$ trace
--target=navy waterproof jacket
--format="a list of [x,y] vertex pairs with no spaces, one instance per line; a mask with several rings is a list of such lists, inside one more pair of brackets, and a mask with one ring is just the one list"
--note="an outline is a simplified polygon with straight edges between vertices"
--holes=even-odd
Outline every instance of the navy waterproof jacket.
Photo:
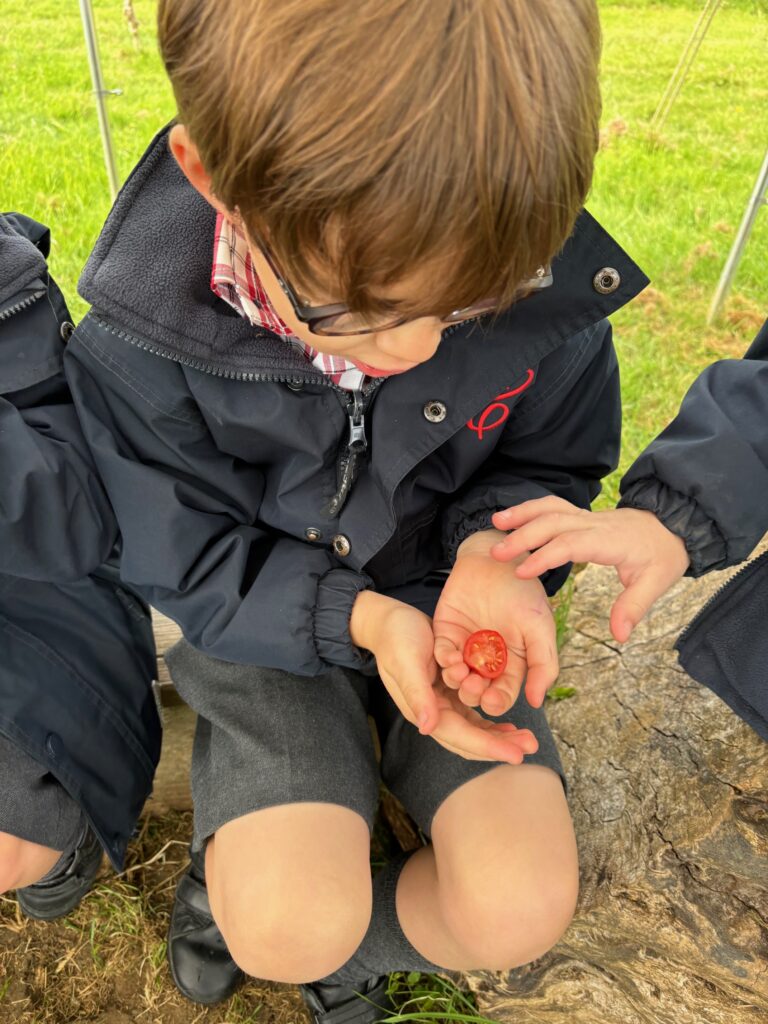
[[[449,569],[461,539],[488,526],[494,510],[552,492],[587,507],[617,461],[620,436],[619,377],[607,316],[647,284],[645,276],[586,212],[553,267],[554,283],[497,318],[448,328],[434,357],[404,374],[373,383],[357,394],[338,388],[286,340],[256,329],[212,293],[210,286],[215,212],[185,180],[168,150],[166,130],[156,137],[119,196],[80,281],[81,294],[93,305],[69,343],[65,367],[81,421],[122,532],[121,576],[153,605],[178,622],[189,642],[213,657],[318,676],[334,664],[371,671],[371,657],[351,643],[348,627],[353,600],[366,587],[389,593]],[[553,593],[568,570],[551,574],[546,586]]]
[[44,765],[82,807],[114,865],[121,867],[126,845],[151,786],[160,746],[160,723],[151,685],[155,672],[153,640],[148,608],[120,582],[115,569],[105,564],[117,537],[115,520],[82,434],[63,373],[62,358],[72,326],[66,305],[46,266],[50,234],[44,226],[22,215],[0,216],[0,733]]
[[[684,399],[677,417],[642,453],[621,481],[622,505],[652,511],[666,527],[684,540],[691,562],[688,575],[695,576],[736,565],[746,559],[768,529],[768,321],[742,360],[722,360],[711,365],[697,378]],[[695,678],[711,688],[768,741],[768,555],[763,555],[739,573],[702,611],[677,642],[682,666]]]

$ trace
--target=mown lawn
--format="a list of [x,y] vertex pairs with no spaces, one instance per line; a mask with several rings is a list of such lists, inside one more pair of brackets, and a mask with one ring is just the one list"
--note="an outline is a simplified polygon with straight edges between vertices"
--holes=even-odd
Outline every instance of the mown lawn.
[[[674,412],[684,391],[702,367],[716,358],[740,356],[768,312],[768,209],[761,211],[724,315],[712,328],[706,325],[707,308],[768,144],[768,9],[764,0],[730,0],[717,15],[683,92],[661,132],[653,134],[647,124],[703,4],[690,0],[650,3],[639,0],[600,0],[605,35],[603,141],[589,207],[652,277],[652,288],[614,319],[625,403],[624,468]],[[224,1009],[193,1008],[176,995],[164,967],[164,932],[175,878],[183,867],[189,820],[183,816],[159,823],[150,820],[132,849],[128,874],[119,879],[105,872],[104,881],[73,918],[56,926],[28,925],[17,916],[13,901],[0,900],[0,1023],[57,1024],[89,1020],[103,1024],[209,1022],[282,1024],[302,1015],[293,993],[287,988],[251,986]],[[22,210],[49,224],[53,232],[52,268],[78,317],[86,310],[75,289],[77,276],[110,206],[77,1],[73,0],[4,0],[0,55],[0,208]],[[134,0],[140,25],[138,44],[129,33],[119,0],[94,0],[107,87],[123,90],[108,102],[119,170],[125,176],[154,133],[173,115],[172,97],[155,52],[152,0]],[[437,1013],[440,1019],[458,1019],[472,1009],[442,983],[411,978],[415,1002],[405,1012]],[[615,499],[619,474],[613,474],[599,504]],[[409,992],[408,978],[396,981],[403,1000]]]

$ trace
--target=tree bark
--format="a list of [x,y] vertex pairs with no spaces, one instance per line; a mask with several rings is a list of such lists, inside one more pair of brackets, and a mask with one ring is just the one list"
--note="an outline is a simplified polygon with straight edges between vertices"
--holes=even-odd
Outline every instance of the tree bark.
[[681,630],[733,571],[696,581],[684,580],[664,597],[626,645],[619,647],[608,631],[608,610],[620,588],[613,569],[591,566],[579,575],[570,618],[571,635],[561,653],[561,684],[576,687],[575,696],[550,706],[549,716],[569,780],[569,799],[580,851],[581,889],[576,917],[560,943],[542,959],[506,974],[480,972],[466,976],[484,1015],[517,1024],[762,1024],[768,1022],[768,746],[714,694],[683,673],[672,646]]

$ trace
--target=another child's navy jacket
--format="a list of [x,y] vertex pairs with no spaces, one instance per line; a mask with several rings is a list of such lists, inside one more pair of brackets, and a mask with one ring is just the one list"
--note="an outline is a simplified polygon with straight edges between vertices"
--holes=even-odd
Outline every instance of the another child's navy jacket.
[[[336,386],[283,339],[253,327],[213,294],[210,285],[215,212],[190,186],[169,154],[165,130],[154,140],[117,200],[79,284],[92,307],[68,345],[66,368],[85,433],[115,511],[122,537],[121,573],[150,603],[178,622],[190,642],[213,657],[318,676],[334,664],[370,670],[371,658],[353,646],[347,629],[354,599],[366,587],[387,593],[450,568],[458,543],[471,532],[488,527],[494,510],[552,492],[586,507],[600,490],[600,479],[616,465],[620,438],[619,373],[606,317],[644,287],[647,278],[586,212],[554,266],[554,283],[496,319],[448,328],[432,360],[353,394]],[[551,593],[565,579],[567,569],[546,581]]]
[[62,358],[72,327],[66,305],[47,269],[48,230],[28,217],[0,215],[0,732],[46,767],[83,808],[114,864],[119,867],[139,813],[149,792],[159,754],[160,726],[151,686],[155,668],[152,632],[147,608],[119,582],[115,569],[103,564],[113,547],[117,533],[114,517],[84,440],[63,374]]
[[[666,527],[683,539],[692,562],[688,574],[694,576],[735,565],[747,558],[768,529],[768,321],[742,360],[720,360],[706,369],[695,381],[682,403],[679,414],[634,463],[621,482],[622,505],[652,511]],[[768,556],[763,556],[744,570],[700,613],[678,642],[682,665],[691,675],[715,691],[762,736],[768,740]]]

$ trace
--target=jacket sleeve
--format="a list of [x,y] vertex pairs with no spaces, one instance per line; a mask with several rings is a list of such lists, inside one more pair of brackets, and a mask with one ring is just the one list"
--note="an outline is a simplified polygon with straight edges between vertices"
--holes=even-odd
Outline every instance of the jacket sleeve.
[[109,503],[98,479],[67,388],[62,367],[63,342],[59,325],[69,319],[65,304],[53,281],[43,272],[38,290],[17,297],[19,309],[0,319],[0,572],[42,581],[65,582],[79,579],[97,568],[109,554],[115,542],[116,529]]
[[[349,618],[357,593],[373,585],[370,577],[337,567],[328,551],[260,526],[257,517],[265,482],[260,469],[219,451],[192,397],[179,365],[153,356],[153,381],[133,378],[132,371],[114,362],[90,333],[87,316],[68,346],[66,370],[86,436],[115,511],[122,538],[121,576],[151,604],[178,623],[188,641],[206,654],[228,661],[278,668],[304,675],[318,675],[338,664],[370,672],[373,658],[353,645],[349,633]],[[162,374],[162,387],[154,386]]]
[[[609,321],[603,321],[574,336],[538,365],[534,386],[512,410],[496,450],[475,477],[448,508],[443,519],[445,553],[452,564],[460,542],[476,531],[492,528],[492,513],[552,493],[586,509],[601,491],[601,479],[618,464],[621,428],[621,406],[618,365]],[[551,595],[564,583],[570,571],[570,563],[541,577],[547,593]]]
[[745,560],[768,529],[768,321],[743,359],[718,361],[703,371],[686,394],[677,417],[642,453],[622,479],[620,507],[635,507],[653,512],[666,527],[684,540],[691,562],[687,575],[696,577],[713,570],[725,568]]

